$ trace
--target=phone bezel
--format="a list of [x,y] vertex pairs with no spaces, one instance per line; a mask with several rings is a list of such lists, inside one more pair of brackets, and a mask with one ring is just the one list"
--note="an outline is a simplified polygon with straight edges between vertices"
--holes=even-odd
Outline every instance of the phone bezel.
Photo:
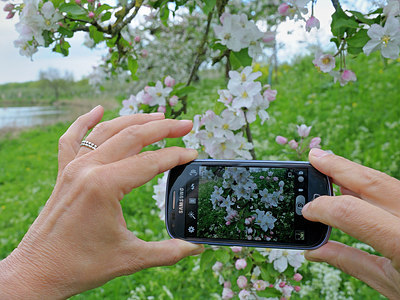
[[[332,184],[329,178],[314,168],[309,162],[303,161],[273,161],[251,160],[220,160],[207,159],[203,160],[195,160],[189,163],[176,167],[170,171],[167,181],[165,212],[165,221],[168,234],[173,238],[177,238],[196,243],[225,246],[241,246],[275,248],[288,249],[309,250],[318,248],[328,241],[331,231],[331,227],[320,223],[306,221],[313,224],[307,227],[308,231],[312,225],[318,229],[319,234],[313,232],[317,237],[312,244],[276,243],[278,242],[236,240],[201,238],[190,238],[177,233],[172,227],[179,227],[176,225],[170,216],[170,208],[172,209],[169,199],[172,194],[172,187],[184,170],[191,164],[216,166],[249,167],[294,168],[306,168],[310,171],[308,178],[313,174],[326,180],[326,194],[332,196]],[[313,191],[310,188],[310,183],[308,183],[307,190],[309,194]],[[183,216],[183,223],[181,232],[184,232],[185,220]]]

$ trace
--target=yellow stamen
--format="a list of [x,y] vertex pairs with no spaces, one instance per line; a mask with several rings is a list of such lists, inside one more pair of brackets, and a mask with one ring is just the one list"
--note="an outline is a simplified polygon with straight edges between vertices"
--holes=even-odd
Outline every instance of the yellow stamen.
[[385,45],[386,48],[391,38],[389,37],[391,36],[385,35],[381,38],[382,43]]

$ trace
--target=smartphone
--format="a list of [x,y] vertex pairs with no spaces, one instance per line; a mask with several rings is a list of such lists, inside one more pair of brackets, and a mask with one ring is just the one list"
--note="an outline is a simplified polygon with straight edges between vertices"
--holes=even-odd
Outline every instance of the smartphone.
[[294,249],[314,249],[323,245],[329,239],[331,228],[321,223],[308,221],[302,215],[302,208],[308,202],[322,195],[333,195],[331,183],[328,177],[317,170],[308,162],[239,160],[195,160],[187,164],[178,166],[170,171],[167,183],[166,198],[166,228],[171,237],[185,240],[195,243],[202,243],[215,245],[260,247]]

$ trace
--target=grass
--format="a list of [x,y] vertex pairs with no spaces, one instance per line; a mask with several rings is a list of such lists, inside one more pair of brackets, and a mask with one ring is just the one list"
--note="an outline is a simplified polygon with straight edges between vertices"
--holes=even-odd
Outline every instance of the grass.
[[[263,125],[257,123],[252,127],[258,159],[294,159],[293,153],[282,151],[282,147],[275,143],[275,135],[281,135],[291,138],[295,137],[295,125],[304,123],[312,126],[311,135],[322,137],[322,147],[350,159],[400,178],[400,103],[400,64],[393,60],[385,67],[379,56],[375,55],[369,58],[361,56],[351,63],[348,67],[355,71],[359,81],[344,87],[336,86],[329,75],[319,73],[313,69],[310,58],[301,59],[292,66],[281,66],[278,75],[279,82],[272,85],[278,92],[278,98],[269,108],[270,120]],[[57,124],[20,133],[17,137],[5,137],[0,140],[0,259],[6,257],[17,245],[37,215],[49,196],[55,183],[57,163],[57,140],[70,124]],[[220,295],[221,289],[211,270],[200,271],[197,258],[188,258],[171,267],[149,269],[133,275],[115,279],[102,287],[77,295],[72,299],[144,299],[153,296],[157,299],[185,299],[189,296],[193,299],[210,299],[214,293]],[[151,196],[154,180],[124,197],[122,204],[128,228],[145,240],[158,240],[167,238],[164,224],[157,218],[157,209]],[[205,76],[197,85],[196,91],[190,95],[188,118],[219,106],[212,101],[218,98],[216,91],[219,86],[224,86],[224,80],[209,79]],[[349,282],[357,292],[353,299],[375,299],[379,295],[366,285],[343,274],[342,279]],[[336,230],[332,233],[332,239],[339,240],[350,245],[358,241]],[[117,116],[118,109],[106,112],[105,120]],[[181,145],[180,140],[174,140],[168,143]]]

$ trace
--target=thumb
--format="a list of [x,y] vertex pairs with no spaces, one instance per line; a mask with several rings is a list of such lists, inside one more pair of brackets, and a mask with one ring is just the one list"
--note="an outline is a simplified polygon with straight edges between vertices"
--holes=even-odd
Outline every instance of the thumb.
[[145,268],[160,266],[172,265],[176,263],[182,259],[188,256],[194,255],[198,255],[204,251],[204,245],[194,244],[177,239],[171,239],[167,240],[155,242],[146,242],[145,250],[144,253],[147,253],[144,263]]

